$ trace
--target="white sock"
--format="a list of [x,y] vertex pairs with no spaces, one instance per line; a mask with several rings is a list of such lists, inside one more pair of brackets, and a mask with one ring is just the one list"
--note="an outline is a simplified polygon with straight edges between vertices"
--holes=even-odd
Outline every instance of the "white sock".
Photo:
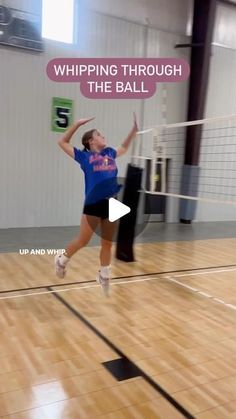
[[100,270],[102,277],[109,278],[110,276],[110,270],[111,266],[109,265],[107,266],[101,266]]
[[61,265],[66,266],[66,265],[69,261],[70,259],[66,256],[63,254],[62,253],[59,257],[59,258]]

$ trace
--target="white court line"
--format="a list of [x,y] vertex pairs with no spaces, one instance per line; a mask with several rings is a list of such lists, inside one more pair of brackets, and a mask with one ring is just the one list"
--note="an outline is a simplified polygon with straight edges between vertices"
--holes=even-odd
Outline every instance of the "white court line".
[[[77,290],[77,291],[85,289],[96,288],[100,287],[99,283],[96,285],[81,286],[55,290],[50,291],[46,291],[31,293],[25,294],[9,295],[11,296],[0,297],[0,300],[2,300],[20,298],[49,294],[58,293],[68,292],[72,290]],[[117,283],[110,283],[110,287],[111,286],[123,284],[127,284],[131,283],[149,281],[155,279],[161,279],[157,277],[153,277],[151,278],[147,278],[132,280],[116,282]],[[58,286],[59,285],[53,285],[54,288]],[[6,290],[6,294],[8,293]],[[47,288],[47,286],[44,287]]]
[[[186,286],[184,287],[192,291],[196,292],[197,290],[197,289],[186,284],[184,284]],[[167,279],[172,282],[176,282],[177,283],[182,284],[181,282],[175,280],[174,278],[170,277],[165,277],[165,279]]]
[[[211,271],[197,272],[186,274],[188,273],[183,274],[179,274],[175,275],[175,278],[185,277],[192,276],[202,275],[207,274],[222,273],[227,272],[236,271],[236,268],[231,268],[233,269],[224,269]],[[191,269],[190,270],[191,272]]]
[[[0,300],[12,299],[19,298],[23,298],[27,297],[43,295],[57,293],[67,292],[71,290],[77,290],[82,289],[99,287],[101,285],[92,285],[90,286],[78,287],[62,289],[58,290],[46,291],[31,293],[26,294],[22,294],[12,295],[4,297],[0,297]],[[47,288],[46,285],[45,288]],[[6,292],[7,294],[7,291]]]
[[[214,301],[225,306],[234,310],[236,310],[236,305],[228,303],[223,300],[213,296],[196,288],[191,287],[175,279],[176,278],[166,276],[165,279],[171,282],[173,282],[179,285],[184,288],[204,297]],[[219,270],[218,272],[220,272]]]
[[[80,286],[62,289],[57,290],[37,292],[33,293],[13,295],[2,297],[0,297],[0,300],[3,300],[21,298],[50,294],[68,292],[74,290],[78,291],[81,290],[100,287],[100,284],[95,284],[97,285]],[[236,305],[231,304],[227,303],[223,300],[222,300],[188,285],[181,282],[175,279],[177,276],[174,277],[164,276],[164,278],[170,282],[176,283],[182,287],[187,289],[202,296],[206,298],[211,299],[231,309],[236,310]],[[151,277],[132,280],[121,281],[110,284],[111,286],[134,283],[152,281],[152,280],[163,279],[162,273],[158,275],[160,276],[155,277]],[[214,273],[227,272],[231,270],[217,270],[219,271],[214,271]],[[206,274],[210,272],[202,272]],[[232,269],[235,271],[236,269]]]

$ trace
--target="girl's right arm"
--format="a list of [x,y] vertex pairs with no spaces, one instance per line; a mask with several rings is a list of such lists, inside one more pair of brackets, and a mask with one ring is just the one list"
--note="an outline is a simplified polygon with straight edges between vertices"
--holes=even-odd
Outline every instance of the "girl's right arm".
[[85,124],[94,119],[95,118],[90,118],[86,119],[81,119],[74,123],[65,133],[59,140],[58,143],[61,148],[70,156],[73,158],[74,158],[74,148],[70,143],[70,141],[72,137],[79,127]]

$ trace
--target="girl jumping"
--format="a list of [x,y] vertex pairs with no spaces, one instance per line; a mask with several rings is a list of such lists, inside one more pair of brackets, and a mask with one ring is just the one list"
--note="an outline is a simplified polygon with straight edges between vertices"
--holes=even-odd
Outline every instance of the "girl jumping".
[[111,255],[112,241],[115,229],[115,223],[108,220],[109,198],[116,197],[120,187],[117,181],[117,173],[116,158],[121,156],[127,151],[132,140],[135,136],[137,132],[137,126],[136,117],[134,113],[134,121],[132,129],[120,147],[116,149],[107,146],[105,139],[96,128],[85,133],[82,138],[83,152],[70,144],[70,140],[78,128],[94,119],[95,118],[84,119],[80,119],[72,125],[58,142],[59,146],[71,157],[78,162],[85,175],[85,199],[81,221],[79,236],[69,243],[65,250],[65,253],[55,257],[55,265],[56,273],[59,278],[64,278],[66,271],[66,266],[73,255],[82,248],[87,245],[99,223],[101,227],[101,232],[100,269],[98,273],[97,280],[101,286],[104,293],[108,296],[109,290],[109,286]]

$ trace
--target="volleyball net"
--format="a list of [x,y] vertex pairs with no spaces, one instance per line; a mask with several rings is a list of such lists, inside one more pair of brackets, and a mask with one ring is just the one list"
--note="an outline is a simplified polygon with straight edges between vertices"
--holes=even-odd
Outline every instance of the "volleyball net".
[[[203,201],[208,202],[216,202],[236,205],[236,115],[172,124],[161,125],[137,132],[140,139],[139,152],[134,152],[132,160],[136,165],[146,168],[145,172],[144,191],[149,194],[170,196]],[[200,131],[200,143],[199,158],[196,169],[191,171],[191,186],[190,190],[185,187],[189,182],[189,173],[184,169],[185,153],[185,145],[188,127],[193,127],[197,126]]]

